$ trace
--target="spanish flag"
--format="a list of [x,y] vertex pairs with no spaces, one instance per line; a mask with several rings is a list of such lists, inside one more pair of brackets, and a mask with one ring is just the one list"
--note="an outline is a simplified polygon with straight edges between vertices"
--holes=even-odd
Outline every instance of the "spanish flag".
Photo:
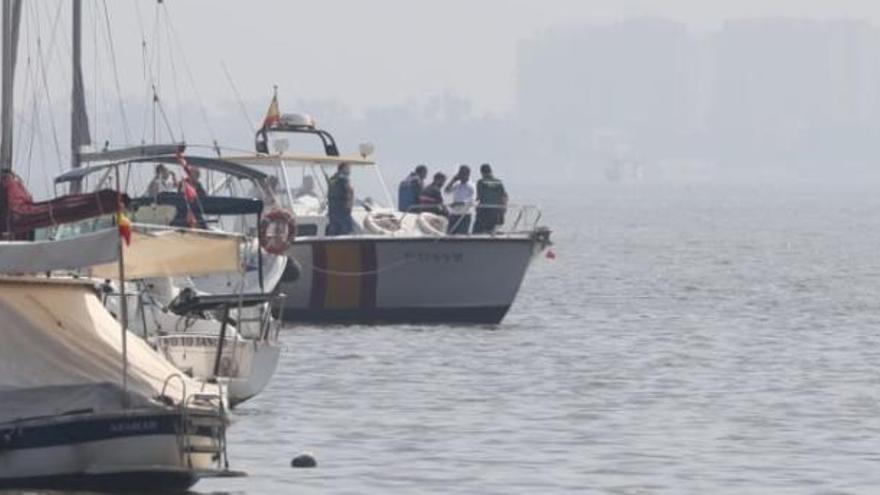
[[117,214],[117,224],[120,236],[124,240],[126,245],[130,245],[131,241],[132,229],[132,223],[122,211],[118,211]]
[[277,95],[277,88],[276,86],[274,94],[264,119],[263,125],[263,129],[268,129],[278,125],[281,117]]

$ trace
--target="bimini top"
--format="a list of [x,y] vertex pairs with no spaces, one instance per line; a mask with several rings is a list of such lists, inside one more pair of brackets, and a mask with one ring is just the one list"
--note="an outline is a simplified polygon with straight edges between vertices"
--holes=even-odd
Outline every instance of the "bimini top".
[[[59,184],[79,180],[91,175],[117,166],[163,164],[178,164],[177,156],[173,155],[158,155],[79,168],[70,170],[56,177],[54,183]],[[267,179],[266,174],[230,160],[195,156],[186,156],[186,161],[190,164],[203,169],[219,172],[233,177],[261,182]]]
[[341,163],[346,163],[356,166],[366,166],[375,165],[375,161],[369,158],[365,158],[357,155],[343,156],[312,155],[307,154],[276,154],[270,155],[229,156],[223,159],[238,164],[253,166],[279,166],[283,164],[288,165],[337,165]]

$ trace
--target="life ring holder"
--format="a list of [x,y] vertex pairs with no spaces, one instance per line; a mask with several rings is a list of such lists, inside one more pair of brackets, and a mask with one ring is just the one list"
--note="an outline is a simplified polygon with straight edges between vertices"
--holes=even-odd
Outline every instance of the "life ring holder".
[[[274,209],[262,218],[259,225],[259,238],[261,247],[270,254],[275,255],[281,255],[285,253],[296,237],[296,223],[293,214],[288,211],[280,209]],[[286,232],[286,234],[278,235],[282,232]]]

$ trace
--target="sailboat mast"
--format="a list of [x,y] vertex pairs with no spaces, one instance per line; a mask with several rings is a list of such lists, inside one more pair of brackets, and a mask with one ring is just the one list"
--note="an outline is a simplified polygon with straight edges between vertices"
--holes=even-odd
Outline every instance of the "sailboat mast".
[[2,99],[0,115],[0,124],[3,128],[0,132],[0,171],[8,171],[12,169],[13,147],[12,149],[13,137],[14,86],[16,60],[21,9],[21,0],[2,0]]
[[[72,102],[71,109],[71,167],[75,169],[81,167],[81,159],[80,154],[83,146],[91,144],[88,119],[85,103],[85,98],[82,71],[82,0],[72,0],[72,93],[71,98]],[[71,193],[78,193],[81,189],[81,182],[77,180],[71,183]]]

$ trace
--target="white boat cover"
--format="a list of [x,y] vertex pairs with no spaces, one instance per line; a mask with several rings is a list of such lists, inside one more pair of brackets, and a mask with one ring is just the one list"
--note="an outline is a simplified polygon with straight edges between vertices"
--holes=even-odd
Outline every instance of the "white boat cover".
[[[122,377],[122,331],[120,325],[102,305],[91,284],[24,278],[0,278],[0,318],[4,323],[0,328],[0,393],[56,386],[120,384]],[[203,384],[184,375],[140,338],[130,332],[127,339],[128,373],[128,387],[131,392],[151,399],[163,393],[175,403],[180,403],[186,394],[201,393],[218,394],[216,386]],[[31,416],[59,414],[69,410],[70,394],[59,394],[57,398],[41,396],[42,400],[16,404],[14,409],[5,401],[0,402],[0,422]]]
[[118,243],[119,235],[116,229],[106,229],[101,231],[55,241],[17,241],[0,243],[0,272],[10,274],[38,273],[57,270],[74,270],[95,265],[113,262],[118,259]]
[[[124,249],[125,275],[127,279],[138,279],[164,277],[191,276],[236,272],[242,269],[240,246],[244,238],[238,235],[197,230],[171,229],[160,229],[139,225],[134,225],[131,241]],[[118,263],[114,262],[92,267],[92,277],[118,279]]]
[[0,424],[29,419],[43,418],[50,416],[67,415],[81,413],[107,413],[118,412],[124,402],[129,408],[146,409],[160,409],[164,406],[131,391],[126,392],[120,385],[113,383],[102,383],[100,384],[51,386],[34,388],[7,390],[0,390],[0,401],[3,405],[0,415]]
[[257,166],[261,166],[302,165],[337,165],[341,163],[347,163],[352,166],[364,166],[375,165],[375,161],[371,159],[353,155],[345,156],[312,155],[308,154],[289,154],[279,155],[257,155],[231,156],[222,158],[226,161],[237,163],[242,165]]
[[[194,276],[218,273],[227,273],[241,271],[240,248],[242,236],[197,230],[167,229],[135,225],[132,230],[131,243],[124,248],[126,279],[136,279],[169,276]],[[93,276],[99,278],[118,278],[118,249],[120,238],[115,227],[62,240],[26,242],[0,242],[0,273],[11,274],[24,274],[63,270],[74,270],[91,267]]]

